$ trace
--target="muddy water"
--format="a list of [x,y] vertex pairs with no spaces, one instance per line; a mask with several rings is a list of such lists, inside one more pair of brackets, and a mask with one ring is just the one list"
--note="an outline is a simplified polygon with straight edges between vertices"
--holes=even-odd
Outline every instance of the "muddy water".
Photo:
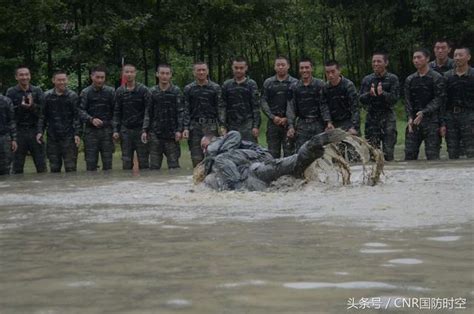
[[[288,192],[246,193],[232,192],[218,193],[194,186],[186,172],[143,173],[138,177],[119,171],[108,174],[44,175],[27,175],[0,180],[0,313],[344,313],[358,310],[348,310],[351,297],[357,303],[363,298],[379,300],[387,313],[413,313],[421,310],[397,307],[393,300],[400,298],[461,298],[466,300],[465,309],[438,312],[472,313],[474,293],[473,188],[474,165],[467,161],[433,163],[395,163],[387,166],[383,183],[375,187],[361,186],[356,168],[351,187],[331,186],[312,183]],[[381,312],[373,307],[358,312],[371,313]]]

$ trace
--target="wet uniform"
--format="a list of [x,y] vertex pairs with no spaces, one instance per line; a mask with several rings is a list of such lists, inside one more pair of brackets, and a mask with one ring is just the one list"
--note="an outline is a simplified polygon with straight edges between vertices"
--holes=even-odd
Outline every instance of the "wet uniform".
[[[399,80],[397,76],[386,71],[382,77],[374,73],[368,75],[363,79],[360,92],[360,101],[367,111],[365,126],[365,137],[373,147],[380,148],[382,142],[385,160],[390,161],[394,159],[394,150],[397,139],[396,116],[394,111],[394,107],[399,98]],[[377,87],[380,82],[382,85],[383,93],[378,96]],[[375,96],[370,95],[370,90],[373,83],[375,91]]]
[[151,102],[145,113],[145,118],[143,126],[143,130],[149,134],[150,140],[150,169],[160,169],[162,165],[163,155],[167,157],[168,169],[179,168],[180,144],[175,139],[175,134],[178,132],[182,133],[184,130],[185,113],[183,95],[179,87],[171,85],[165,90],[161,90],[160,85],[151,88]]
[[15,116],[12,102],[9,98],[2,95],[0,95],[0,175],[10,174],[10,166],[12,161],[12,157],[11,142],[16,140],[17,133],[16,128]]
[[294,128],[296,132],[296,148],[297,150],[307,141],[317,134],[323,132],[325,125],[332,120],[326,103],[322,99],[322,92],[324,84],[321,80],[314,78],[313,77],[309,85],[305,86],[302,80],[297,81],[290,86],[288,107],[287,108],[287,112],[289,128]]
[[247,78],[243,82],[237,83],[235,79],[230,79],[224,82],[222,86],[222,97],[226,110],[226,126],[227,130],[235,130],[239,132],[244,140],[257,142],[257,138],[253,137],[252,130],[254,128],[259,128],[260,124],[260,107],[257,83],[251,79]]
[[131,170],[133,167],[133,160],[134,152],[138,153],[137,154],[139,169],[145,169],[149,168],[149,158],[148,145],[141,141],[142,128],[144,123],[145,109],[149,104],[151,97],[148,89],[144,84],[137,83],[132,90],[128,90],[126,86],[122,86],[117,89],[115,95],[115,102],[113,122],[114,132],[120,133],[123,168],[125,170]]
[[418,111],[423,111],[423,118],[419,126],[413,125],[413,132],[409,134],[407,125],[405,141],[405,160],[418,160],[419,148],[424,140],[426,158],[429,160],[439,159],[440,151],[439,118],[439,111],[445,99],[445,80],[440,74],[430,69],[426,75],[421,76],[416,72],[407,77],[405,84],[405,106],[407,117],[414,120]]
[[77,159],[77,147],[74,140],[74,136],[81,136],[81,125],[78,114],[78,103],[79,99],[76,93],[66,88],[63,94],[58,95],[54,88],[44,93],[44,106],[39,120],[37,133],[44,134],[46,130],[47,138],[47,142],[46,146],[47,154],[49,160],[51,172],[60,172],[63,164],[66,172],[76,171]]
[[287,138],[287,126],[281,126],[274,124],[273,120],[275,116],[282,118],[286,118],[287,105],[289,98],[289,86],[297,81],[297,79],[291,76],[287,76],[287,78],[281,81],[279,81],[276,75],[265,80],[263,87],[263,92],[261,102],[262,110],[268,119],[266,134],[268,149],[274,158],[280,158],[282,149],[285,157],[293,154],[294,150],[294,140]]
[[[45,153],[43,144],[39,144],[36,140],[36,135],[40,113],[43,105],[43,93],[41,89],[30,84],[26,91],[22,90],[18,85],[8,89],[5,95],[11,99],[14,107],[17,130],[17,138],[18,150],[14,153],[13,168],[13,173],[23,173],[26,155],[30,152],[33,158],[37,173],[39,173],[47,171]],[[31,107],[25,108],[22,104],[22,100],[29,95],[32,95],[33,99],[33,103]]]
[[[115,90],[109,86],[104,86],[100,88],[90,85],[81,92],[80,97],[80,108],[79,112],[80,118],[85,125],[84,139],[86,167],[88,171],[97,171],[99,154],[100,153],[102,163],[102,170],[108,170],[112,169],[112,162],[114,149],[114,145],[112,137],[113,129],[112,124],[115,100]],[[103,126],[98,128],[92,124],[93,118],[98,118],[103,121]]]
[[474,68],[470,67],[466,73],[460,76],[456,74],[456,70],[451,70],[445,73],[447,98],[446,105],[445,115],[443,120],[446,126],[446,138],[448,153],[450,159],[458,159],[461,153],[461,142],[463,143],[465,153],[468,158],[474,158]]
[[190,130],[188,145],[191,153],[191,157],[194,167],[205,157],[200,146],[201,138],[205,135],[218,135],[218,128],[224,127],[226,119],[225,114],[225,107],[222,98],[222,94],[221,87],[217,84],[209,80],[206,85],[200,85],[195,82],[188,84],[184,89],[185,115],[184,128]]
[[328,81],[324,86],[323,91],[322,98],[329,110],[332,122],[336,128],[340,128],[346,131],[353,128],[359,132],[360,117],[357,92],[355,86],[352,81],[351,81],[342,76],[340,83],[336,86],[332,86]]

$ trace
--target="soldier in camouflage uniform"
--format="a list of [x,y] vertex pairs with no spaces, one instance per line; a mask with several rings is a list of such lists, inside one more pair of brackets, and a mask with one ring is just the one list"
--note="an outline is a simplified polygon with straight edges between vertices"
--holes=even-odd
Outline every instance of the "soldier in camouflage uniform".
[[217,84],[208,79],[209,70],[207,64],[201,62],[193,64],[193,73],[195,77],[195,81],[189,84],[184,88],[185,116],[183,138],[188,138],[188,143],[191,154],[191,159],[195,167],[204,157],[200,144],[201,138],[205,135],[211,134],[217,136],[218,134],[225,134],[226,131],[225,126],[226,117],[225,116],[225,107],[222,98],[222,94],[221,87]]
[[282,149],[285,157],[292,155],[294,151],[294,141],[287,137],[287,131],[288,121],[286,113],[290,85],[298,80],[288,74],[289,67],[289,63],[286,57],[281,56],[276,58],[274,67],[276,75],[266,79],[263,85],[263,92],[261,100],[262,111],[268,118],[266,135],[268,148],[274,158],[280,158]]
[[372,66],[374,73],[367,75],[362,81],[360,92],[360,101],[367,111],[365,126],[365,137],[372,146],[378,148],[382,145],[385,160],[390,161],[394,160],[394,150],[397,139],[396,116],[394,111],[394,107],[399,98],[399,80],[397,76],[386,71],[389,62],[387,54],[380,52],[375,52],[372,57]]
[[122,161],[123,170],[131,170],[133,166],[134,151],[137,153],[138,163],[139,169],[145,169],[149,168],[149,156],[148,145],[142,142],[141,137],[146,107],[149,106],[151,97],[148,88],[144,85],[136,82],[136,66],[129,64],[123,66],[122,70],[126,81],[125,85],[121,86],[116,90],[113,123],[114,132],[112,137],[116,140],[121,139]]
[[258,141],[260,121],[260,107],[257,82],[247,77],[246,74],[248,67],[246,60],[241,57],[236,57],[232,63],[232,70],[234,75],[233,79],[226,80],[222,86],[222,97],[226,110],[226,130],[235,130],[239,132],[244,140],[256,142]]
[[59,71],[54,74],[52,80],[54,85],[53,89],[47,91],[44,95],[44,104],[38,125],[38,132],[36,138],[40,145],[43,141],[43,135],[46,130],[47,134],[47,155],[49,160],[51,172],[61,172],[63,162],[64,166],[66,172],[76,171],[77,159],[77,148],[80,143],[81,125],[79,121],[78,110],[78,97],[76,93],[67,88],[68,78],[66,73]]
[[436,41],[435,45],[433,50],[435,55],[435,59],[429,63],[430,68],[443,75],[446,72],[453,69],[455,67],[455,63],[453,59],[449,58],[449,53],[451,52],[451,48],[449,42],[443,39]]
[[43,103],[43,93],[40,88],[30,84],[31,76],[29,68],[21,66],[16,69],[15,77],[19,85],[9,88],[5,95],[11,99],[14,107],[17,130],[17,142],[18,148],[14,154],[13,167],[13,173],[19,174],[23,173],[26,155],[30,152],[32,156],[37,172],[40,173],[47,171],[44,148],[44,145],[36,142],[36,134],[38,125],[38,121]]
[[0,95],[0,175],[5,175],[10,173],[10,167],[12,159],[12,152],[15,152],[17,148],[16,135],[17,137],[16,128],[15,116],[12,102],[9,98],[2,95]]
[[426,159],[433,160],[439,159],[440,151],[439,116],[439,111],[445,99],[445,80],[440,74],[430,68],[428,64],[430,53],[425,49],[419,49],[413,53],[413,63],[418,71],[407,77],[404,88],[405,92],[405,107],[408,120],[405,141],[405,160],[418,160],[419,148],[424,140]]
[[164,64],[158,66],[156,75],[159,81],[158,85],[151,88],[151,102],[146,110],[143,128],[142,141],[149,142],[150,152],[150,169],[160,169],[162,165],[163,155],[167,158],[168,169],[179,168],[180,146],[179,142],[182,138],[184,127],[185,113],[183,95],[180,88],[171,83],[172,71],[170,65]]
[[474,70],[468,63],[471,57],[470,49],[466,48],[459,48],[455,50],[454,57],[456,64],[456,68],[445,73],[447,98],[446,104],[446,108],[443,119],[445,124],[441,133],[445,133],[449,158],[456,159],[460,157],[461,151],[460,143],[463,142],[466,155],[469,158],[474,158]]
[[302,59],[299,63],[300,80],[294,83],[290,87],[290,98],[287,109],[288,125],[288,137],[293,138],[296,134],[296,151],[307,141],[315,135],[323,132],[325,128],[329,129],[333,129],[334,127],[331,121],[331,117],[326,103],[322,101],[322,90],[324,85],[323,81],[317,79],[312,76],[313,65],[311,60],[307,59]]
[[115,100],[115,91],[112,87],[105,85],[106,73],[105,68],[98,67],[91,70],[91,76],[92,84],[84,89],[80,95],[80,105],[79,112],[80,118],[85,125],[84,138],[86,167],[88,171],[96,171],[98,166],[99,152],[101,157],[103,170],[108,170],[112,169],[112,162],[114,149],[112,124]]

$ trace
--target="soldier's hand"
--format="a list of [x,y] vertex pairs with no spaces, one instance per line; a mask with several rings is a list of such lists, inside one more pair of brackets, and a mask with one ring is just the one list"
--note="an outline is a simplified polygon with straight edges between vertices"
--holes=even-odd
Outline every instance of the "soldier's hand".
[[446,126],[441,126],[439,130],[439,133],[441,137],[446,137],[447,130]]
[[372,96],[376,96],[375,90],[375,86],[372,82],[370,90],[370,95]]
[[98,128],[102,127],[103,125],[103,121],[101,119],[97,118],[93,118],[91,122],[92,122],[92,125]]
[[294,128],[289,128],[287,132],[287,137],[290,138],[294,138],[295,134],[295,132]]
[[228,130],[224,127],[220,127],[219,130],[219,134],[222,136],[226,135],[227,131]]
[[114,132],[112,136],[114,140],[118,140],[120,138],[120,134],[118,132]]
[[75,135],[74,137],[74,141],[77,148],[78,147],[80,146],[80,141],[81,141],[79,136]]
[[357,131],[354,127],[351,127],[348,131],[349,134],[357,136],[358,132]]
[[423,113],[424,112],[420,111],[416,113],[416,117],[413,121],[413,122],[415,125],[419,125],[422,121],[423,117]]
[[409,133],[413,133],[413,119],[411,118],[409,118],[407,123],[408,131]]
[[327,125],[326,129],[324,130],[328,131],[326,130],[331,130],[335,129],[334,125],[330,122],[328,122]]
[[280,125],[282,126],[286,126],[288,123],[288,119],[286,118],[281,118],[281,122]]
[[42,133],[38,133],[36,136],[36,140],[38,144],[43,144],[43,140],[42,139],[43,135]]
[[142,143],[147,144],[148,142],[148,136],[147,132],[143,132],[141,135],[141,139]]
[[382,84],[380,81],[377,86],[377,95],[380,96],[383,94],[383,89]]
[[11,148],[12,152],[16,152],[17,148],[18,148],[17,142],[15,141],[11,141]]
[[276,125],[281,125],[282,121],[282,118],[281,118],[277,116],[275,116],[272,121],[274,121],[272,122]]
[[182,133],[180,132],[176,132],[175,135],[175,140],[176,142],[180,141],[182,137]]
[[254,137],[254,138],[258,139],[259,135],[259,129],[257,128],[252,128],[252,134]]
[[182,134],[183,139],[188,139],[189,137],[189,130],[184,130]]

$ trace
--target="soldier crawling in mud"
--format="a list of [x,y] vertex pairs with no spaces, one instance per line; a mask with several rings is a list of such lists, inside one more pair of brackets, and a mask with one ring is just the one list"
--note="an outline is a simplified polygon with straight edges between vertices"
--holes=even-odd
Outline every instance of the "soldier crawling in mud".
[[324,155],[324,145],[341,141],[347,136],[346,132],[340,129],[334,129],[313,136],[300,147],[296,154],[284,158],[274,159],[268,151],[254,143],[241,140],[241,135],[236,131],[230,131],[224,137],[204,136],[201,142],[201,146],[206,156],[203,162],[196,169],[197,181],[203,180],[207,186],[217,190],[229,190],[244,189],[252,191],[264,190],[270,183],[285,175],[290,175],[298,178],[302,178],[305,170],[317,159]]

